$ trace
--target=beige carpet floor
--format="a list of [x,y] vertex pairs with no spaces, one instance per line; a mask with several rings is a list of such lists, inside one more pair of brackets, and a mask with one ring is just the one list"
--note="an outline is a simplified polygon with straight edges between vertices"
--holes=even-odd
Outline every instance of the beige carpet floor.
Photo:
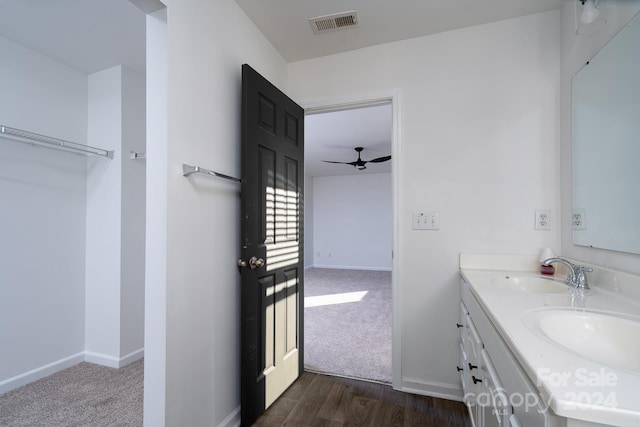
[[84,362],[22,387],[0,395],[0,427],[78,427],[82,426],[99,427],[138,427],[143,425],[143,358],[118,370]]
[[324,269],[310,269],[305,271],[305,294],[304,345],[305,369],[310,371],[387,383],[391,382],[392,291],[390,271]]

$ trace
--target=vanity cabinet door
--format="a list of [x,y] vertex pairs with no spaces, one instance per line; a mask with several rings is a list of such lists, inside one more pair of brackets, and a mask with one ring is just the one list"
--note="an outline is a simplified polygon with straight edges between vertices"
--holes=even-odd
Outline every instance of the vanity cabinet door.
[[509,419],[512,413],[508,397],[502,385],[486,349],[482,349],[482,358],[481,368],[482,378],[482,392],[478,397],[477,404],[482,414],[482,423],[483,427],[507,427],[510,423]]
[[481,376],[480,367],[482,359],[481,358],[481,352],[483,348],[482,342],[478,333],[471,319],[468,319],[467,327],[466,344],[465,344],[468,360],[467,366],[470,379],[471,377],[471,384],[469,384],[469,388],[475,390],[480,390]]
[[482,390],[482,371],[481,373],[482,358],[481,354],[483,345],[479,335],[470,317],[467,317],[465,343],[467,355],[467,367],[466,379],[467,385],[468,405],[474,426],[478,427],[482,426],[482,411],[477,402]]
[[460,334],[460,351],[459,360],[456,368],[460,376],[463,392],[463,400],[465,404],[468,404],[468,352],[466,346],[467,342],[466,338],[467,332],[467,322],[468,312],[462,302],[460,305],[460,317],[457,324]]
[[460,319],[457,325],[460,331],[460,355],[456,369],[460,374],[463,393],[463,400],[467,407],[474,427],[483,427],[479,418],[481,415],[477,403],[477,398],[482,388],[480,367],[481,361],[481,353],[483,346],[478,333],[472,322],[467,309],[463,302],[460,305]]
[[517,416],[514,414],[512,414],[509,419],[509,424],[507,424],[511,427],[521,427],[521,425],[518,420]]
[[468,386],[467,382],[468,372],[468,366],[467,368],[468,359],[463,345],[461,341],[460,346],[460,351],[459,362],[457,366],[457,369],[459,373],[461,381],[463,392],[463,398],[465,403],[467,403],[468,397]]

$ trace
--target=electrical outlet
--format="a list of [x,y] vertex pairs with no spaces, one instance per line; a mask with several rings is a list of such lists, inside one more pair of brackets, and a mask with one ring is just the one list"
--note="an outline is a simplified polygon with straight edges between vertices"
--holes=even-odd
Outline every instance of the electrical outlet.
[[535,212],[535,230],[548,231],[550,230],[550,211],[545,209],[536,209]]
[[413,212],[413,230],[439,230],[439,212],[429,212],[425,213],[419,212]]
[[572,226],[573,230],[586,230],[586,221],[585,210],[583,209],[574,209],[572,213]]

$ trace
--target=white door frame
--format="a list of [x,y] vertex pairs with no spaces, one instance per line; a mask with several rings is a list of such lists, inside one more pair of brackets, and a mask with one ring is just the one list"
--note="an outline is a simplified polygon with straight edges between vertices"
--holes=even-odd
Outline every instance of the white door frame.
[[399,223],[400,214],[401,164],[400,111],[400,91],[396,89],[347,97],[338,99],[334,98],[319,99],[299,102],[305,111],[305,115],[350,109],[390,102],[392,106],[392,145],[391,149],[393,205],[392,255],[392,384],[394,389],[402,389],[402,345],[403,327],[401,314],[404,306],[401,273],[399,268],[400,252],[399,238],[400,234]]

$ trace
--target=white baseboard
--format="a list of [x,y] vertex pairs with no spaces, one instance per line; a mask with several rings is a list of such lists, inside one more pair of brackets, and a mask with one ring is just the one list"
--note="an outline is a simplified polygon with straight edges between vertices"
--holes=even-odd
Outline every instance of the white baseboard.
[[241,422],[241,409],[239,405],[234,411],[225,418],[222,422],[218,424],[218,427],[239,427]]
[[144,357],[144,348],[142,348],[120,358],[92,352],[81,352],[53,362],[4,380],[0,381],[0,394],[2,394],[33,382],[51,375],[55,373],[73,366],[84,361],[101,365],[113,368],[120,368]]
[[381,271],[392,271],[392,268],[382,267],[358,266],[331,265],[321,265],[315,264],[309,268],[326,269],[335,269],[356,270],[360,270]]
[[134,362],[144,357],[144,348],[141,348],[124,356],[120,358],[120,363],[119,367],[122,367]]
[[84,361],[108,367],[115,368],[120,368],[129,364],[143,357],[144,355],[144,347],[126,355],[118,358],[113,356],[109,355],[86,351],[84,354]]
[[430,382],[426,382],[415,379],[411,379],[403,378],[401,385],[400,390],[404,392],[438,398],[463,402],[463,395],[461,385],[453,384]]
[[48,364],[10,378],[2,381],[0,381],[0,394],[10,391],[53,374],[57,372],[78,364],[84,360],[84,351]]

